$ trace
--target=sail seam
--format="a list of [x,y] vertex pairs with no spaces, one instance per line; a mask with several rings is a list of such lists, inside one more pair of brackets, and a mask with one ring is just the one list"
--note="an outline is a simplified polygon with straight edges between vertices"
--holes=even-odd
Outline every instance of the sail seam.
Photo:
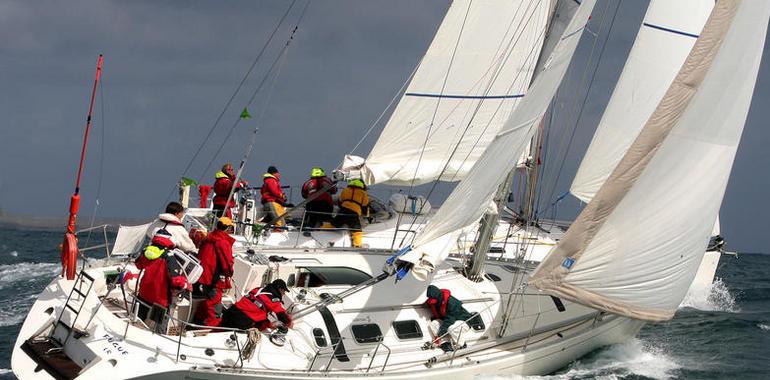
[[404,96],[422,97],[433,98],[456,99],[501,99],[520,98],[524,96],[524,94],[497,95],[454,95],[448,94],[426,93],[405,93]]
[[645,22],[644,21],[643,25],[651,28],[676,34],[677,34],[694,38],[698,38],[700,36],[697,34],[695,34],[682,31],[661,26]]

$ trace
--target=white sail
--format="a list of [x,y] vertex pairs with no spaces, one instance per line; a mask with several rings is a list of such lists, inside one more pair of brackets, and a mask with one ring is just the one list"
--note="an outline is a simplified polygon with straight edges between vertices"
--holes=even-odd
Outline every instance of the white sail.
[[509,116],[512,110],[524,95],[530,83],[541,50],[548,18],[550,1],[544,0],[455,0],[451,5],[446,16],[406,90],[366,161],[366,167],[357,168],[368,175],[369,183],[408,184],[422,184],[438,179],[446,181],[458,181],[463,178]]
[[770,9],[770,2],[723,0],[717,3],[702,33],[670,87],[635,141],[609,178],[554,249],[530,277],[529,283],[548,293],[592,307],[628,317],[654,321],[670,319],[685,295],[700,264],[719,209],[748,111],[762,54]]
[[[467,177],[460,182],[422,232],[416,236],[413,250],[402,256],[400,260],[414,263],[412,273],[418,278],[424,278],[440,262],[444,260],[449,251],[438,244],[443,236],[448,236],[451,232],[476,222],[486,210],[486,206],[490,204],[494,194],[510,169],[514,166],[534,133],[564,76],[594,5],[595,0],[586,0],[576,9],[566,10],[555,17],[564,17],[571,20],[546,63],[542,72],[538,73],[528,93],[480,158],[475,164]],[[574,17],[568,17],[574,13]]]
[[662,98],[689,53],[714,6],[715,0],[652,0],[614,91],[571,186],[571,193],[585,203],[590,201],[618,163]]

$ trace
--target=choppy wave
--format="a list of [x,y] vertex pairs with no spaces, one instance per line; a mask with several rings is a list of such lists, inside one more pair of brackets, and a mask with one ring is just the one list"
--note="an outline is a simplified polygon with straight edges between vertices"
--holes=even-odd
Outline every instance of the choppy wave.
[[0,289],[22,282],[34,282],[38,281],[42,278],[51,278],[58,273],[60,267],[59,264],[53,263],[35,263],[23,262],[21,263],[0,265]]
[[687,307],[705,311],[714,311],[731,312],[735,313],[740,312],[739,308],[734,297],[724,283],[721,278],[716,278],[712,284],[702,287],[693,287],[689,289],[684,299],[680,305],[680,308]]
[[766,324],[757,324],[757,327],[764,331],[770,331],[770,325]]
[[584,379],[618,379],[643,377],[657,379],[671,379],[676,377],[676,372],[681,366],[661,348],[634,338],[626,343],[611,346],[585,358],[575,362],[567,368],[565,372],[549,376],[481,376],[477,379],[490,380],[517,379],[536,380],[534,379],[553,380],[567,379],[571,380]]

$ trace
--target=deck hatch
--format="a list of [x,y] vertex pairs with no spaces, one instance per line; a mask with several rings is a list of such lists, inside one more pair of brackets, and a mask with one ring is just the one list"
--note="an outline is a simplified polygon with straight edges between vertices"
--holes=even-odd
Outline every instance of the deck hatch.
[[393,321],[392,326],[395,332],[398,339],[402,340],[417,339],[421,339],[423,336],[419,323],[415,320],[406,320],[404,321]]
[[324,333],[322,329],[320,328],[315,328],[312,330],[316,345],[319,347],[326,347],[327,345],[327,341]]
[[351,330],[355,339],[357,343],[377,343],[383,340],[381,331],[378,325],[374,323],[367,324],[352,325]]

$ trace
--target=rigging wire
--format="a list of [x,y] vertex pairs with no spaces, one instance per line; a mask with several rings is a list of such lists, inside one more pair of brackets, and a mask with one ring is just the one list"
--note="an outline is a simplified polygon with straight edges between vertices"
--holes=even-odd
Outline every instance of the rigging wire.
[[[259,92],[263,87],[269,78],[271,73],[276,69],[280,70],[281,69],[277,66],[283,62],[282,58],[289,47],[299,26],[305,15],[311,0],[308,0],[303,8],[289,37],[283,47],[281,51],[271,65],[267,72],[251,95],[246,105],[246,107],[251,105]],[[199,178],[201,181],[221,152],[239,123],[242,119],[239,116],[233,124],[225,137],[208,163],[205,170],[201,174]]]
[[368,136],[378,124],[395,102],[403,93],[408,84],[410,83],[420,66],[422,62],[422,57],[408,77],[403,83],[399,90],[395,94],[386,107],[375,121],[371,125],[366,132],[349,152],[351,156],[360,145]]
[[[574,123],[566,146],[564,151],[564,155],[559,165],[556,177],[552,184],[553,186],[550,191],[549,195],[547,199],[552,199],[554,193],[562,173],[566,159],[567,158],[572,147],[577,128],[582,117],[599,67],[608,41],[612,33],[617,14],[623,0],[619,0],[612,16],[606,37],[599,51],[596,64],[593,69],[590,80],[589,80],[586,92],[580,105],[579,111]],[[600,32],[604,29],[604,22],[603,20]],[[598,40],[598,37],[595,41],[595,44]],[[590,57],[593,58],[593,53]]]
[[[273,73],[271,82],[266,93],[267,96],[260,113],[255,121],[255,127],[249,144],[239,165],[239,169],[233,182],[235,185],[240,180],[243,170],[255,143],[260,127],[260,122],[265,114],[272,97],[274,87],[288,52],[288,49],[309,6],[310,1],[308,0],[305,5],[290,35],[277,58],[273,63],[260,84],[255,90],[247,103],[246,107],[252,104],[257,95],[267,79],[270,78],[270,74]],[[239,116],[228,134],[228,138],[242,118]],[[227,199],[231,199],[236,189],[236,186],[232,186]],[[220,152],[227,140],[227,137],[220,146],[217,154]],[[209,164],[214,161],[212,159]]]
[[[466,126],[457,144],[455,144],[454,148],[443,167],[437,179],[432,182],[432,185],[426,196],[426,199],[430,197],[436,189],[439,182],[438,178],[441,178],[448,168],[453,156],[455,155],[461,143],[463,138],[471,126],[471,121]],[[411,230],[416,222],[417,218],[417,215],[414,215],[410,224],[409,230]],[[528,56],[533,54],[536,49],[534,44],[533,46],[528,54]],[[535,11],[533,11],[528,20],[527,23],[531,21],[533,14],[534,16]],[[401,241],[400,245],[402,246],[406,238],[405,234]],[[480,107],[480,103],[473,115],[474,118]],[[486,91],[491,90],[491,84],[490,84]],[[515,82],[515,78],[511,86],[512,87]],[[541,33],[545,33],[544,29]],[[521,73],[517,73],[517,79],[519,74]],[[412,235],[412,242],[414,238]],[[423,150],[425,147],[423,145]]]
[[[182,172],[182,176],[186,176],[194,162],[218,126],[221,120],[235,98],[264,54],[285,20],[294,6],[297,0],[292,0],[288,8],[283,14],[275,27],[255,58],[232,94],[215,120],[215,121]],[[171,198],[177,186],[175,182],[166,198],[167,200]]]
[[100,128],[100,144],[99,163],[97,187],[94,206],[91,217],[89,229],[84,246],[88,246],[91,239],[92,229],[94,226],[97,213],[100,203],[101,192],[103,180],[103,173],[105,153],[104,155],[105,148],[105,117],[104,92],[104,80],[103,77],[99,85],[100,109],[100,119],[101,123]]
[[[418,171],[426,148],[428,143],[435,120],[442,98],[438,97],[435,108],[429,124],[425,139],[416,164],[414,174],[410,183],[407,199],[411,197],[413,192]],[[462,37],[473,0],[470,0],[468,4],[453,51],[445,74],[439,94],[443,95],[449,78],[459,44]],[[402,213],[399,213],[396,224],[393,239],[391,245],[391,249],[393,249],[400,225],[402,217]],[[410,224],[413,225],[414,221]]]

